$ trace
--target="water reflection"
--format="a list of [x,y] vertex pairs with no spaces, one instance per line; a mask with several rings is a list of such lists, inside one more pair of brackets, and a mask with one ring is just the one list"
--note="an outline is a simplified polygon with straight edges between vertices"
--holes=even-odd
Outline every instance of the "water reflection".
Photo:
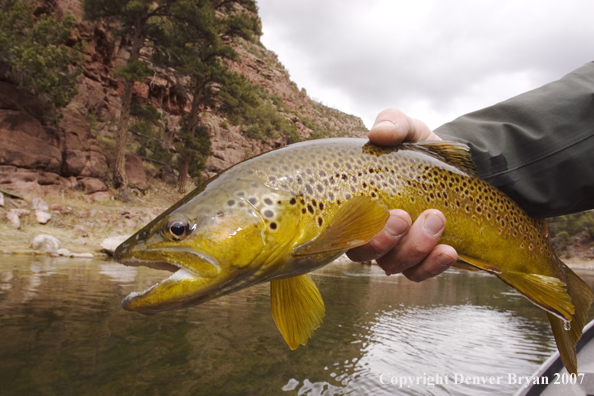
[[[106,261],[100,261],[0,256],[0,395],[44,394],[259,395],[281,395],[512,394],[518,386],[511,384],[440,384],[429,387],[430,377],[460,374],[467,376],[529,375],[555,348],[544,313],[495,278],[477,273],[455,271],[417,285],[399,276],[385,277],[378,268],[349,264],[331,265],[312,275],[325,299],[327,311],[322,327],[317,330],[307,346],[292,352],[286,346],[272,319],[267,285],[257,286],[194,308],[164,313],[149,317],[124,311],[120,307],[120,300],[131,291],[144,289],[169,274],[144,268],[130,268]],[[425,379],[423,383],[400,387],[390,381],[404,376]]]

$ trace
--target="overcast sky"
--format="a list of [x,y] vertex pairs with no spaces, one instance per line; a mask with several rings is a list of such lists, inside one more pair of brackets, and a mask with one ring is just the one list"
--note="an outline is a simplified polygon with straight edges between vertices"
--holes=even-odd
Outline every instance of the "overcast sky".
[[275,52],[299,88],[306,88],[310,97],[350,114],[360,116],[369,128],[380,111],[388,107],[398,107],[413,117],[421,119],[434,128],[460,115],[492,104],[557,79],[588,62],[594,60],[594,0],[535,1],[509,0],[428,1],[417,0],[258,0],[263,29],[262,41],[267,48]]

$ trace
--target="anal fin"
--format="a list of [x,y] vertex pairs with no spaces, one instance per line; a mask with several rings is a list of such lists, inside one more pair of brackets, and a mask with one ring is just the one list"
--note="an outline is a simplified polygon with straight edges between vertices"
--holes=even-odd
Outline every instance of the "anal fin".
[[549,313],[547,313],[559,352],[563,363],[569,373],[577,374],[577,359],[575,350],[577,343],[582,336],[582,332],[587,320],[588,312],[593,300],[593,294],[588,285],[563,263],[559,261],[564,268],[567,274],[568,292],[572,300],[575,307],[575,312],[572,316],[569,330],[566,329],[565,321]]
[[325,308],[323,300],[317,287],[307,274],[284,279],[279,279],[271,281],[271,300],[273,317],[277,326],[291,350],[297,349],[300,344],[305,345],[308,339],[319,326],[325,313]]
[[503,281],[517,290],[538,306],[550,313],[558,317],[567,320],[571,320],[574,310],[574,305],[571,298],[568,293],[566,284],[558,278],[536,274],[523,273],[517,272],[503,272],[496,275]]

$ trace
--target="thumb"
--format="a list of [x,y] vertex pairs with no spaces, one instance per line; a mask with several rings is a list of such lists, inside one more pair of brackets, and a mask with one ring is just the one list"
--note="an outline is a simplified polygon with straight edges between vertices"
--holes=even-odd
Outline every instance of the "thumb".
[[374,143],[380,145],[394,145],[406,141],[412,142],[422,140],[442,140],[438,136],[434,134],[428,126],[422,121],[410,117],[401,111],[395,108],[389,108],[379,113],[373,126],[369,132],[368,138]]

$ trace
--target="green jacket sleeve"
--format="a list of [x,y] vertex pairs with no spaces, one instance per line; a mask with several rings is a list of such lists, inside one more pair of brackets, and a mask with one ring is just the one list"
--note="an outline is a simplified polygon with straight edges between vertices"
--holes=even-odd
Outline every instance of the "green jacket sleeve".
[[572,213],[594,208],[594,62],[585,65],[559,80],[487,108],[463,116],[436,129],[435,133],[445,140],[452,140],[469,144],[479,176],[500,189],[517,202],[530,216],[543,218]]

